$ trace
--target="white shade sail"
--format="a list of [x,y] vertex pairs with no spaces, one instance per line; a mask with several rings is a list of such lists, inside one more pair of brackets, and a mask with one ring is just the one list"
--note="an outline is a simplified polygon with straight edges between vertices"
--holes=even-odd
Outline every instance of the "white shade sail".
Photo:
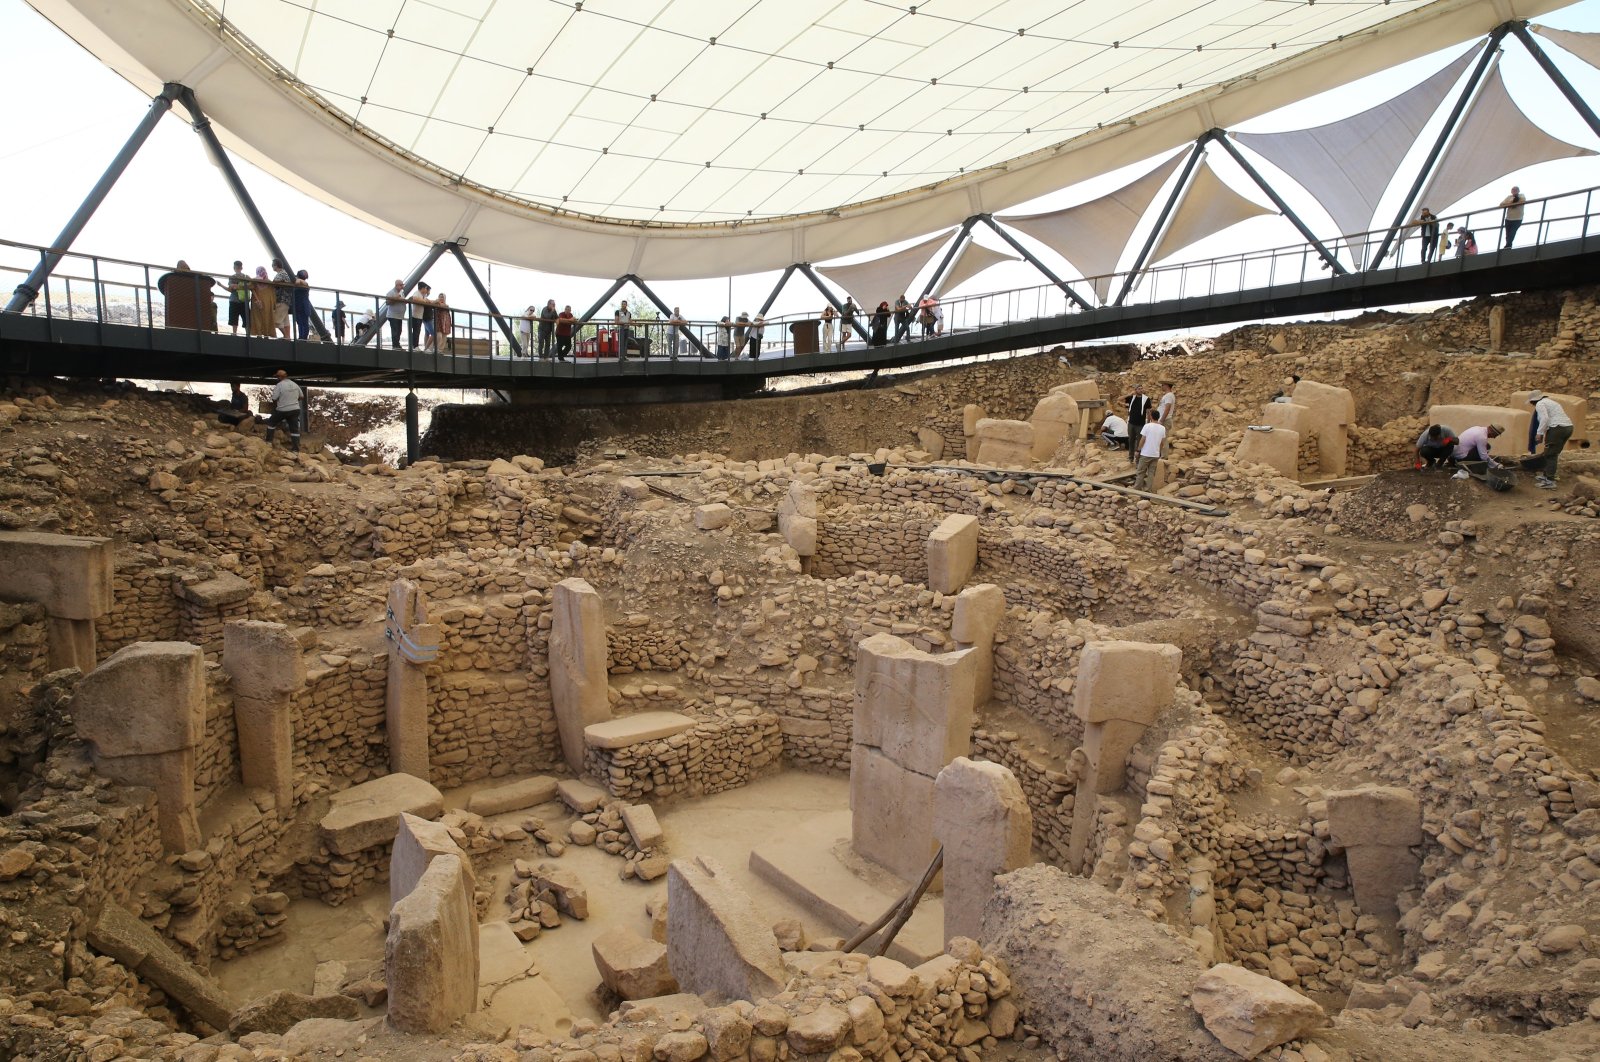
[[819,267],[818,272],[848,292],[860,306],[871,309],[881,301],[892,302],[902,294],[906,294],[919,273],[932,257],[936,249],[942,247],[949,239],[951,232],[947,231],[912,246],[876,259],[840,266]]
[[995,219],[1037,239],[1076,265],[1092,283],[1101,304],[1107,300],[1111,278],[1132,233],[1156,196],[1187,155],[1179,153],[1148,173],[1098,199],[1054,212]]
[[1587,33],[1540,26],[1532,26],[1533,31],[1594,67],[1600,67],[1600,33]]
[[1498,69],[1489,76],[1418,200],[1441,215],[1470,193],[1518,169],[1555,159],[1592,155],[1596,152],[1552,137],[1528,119],[1511,98]]
[[936,289],[935,294],[942,297],[945,292],[958,288],[961,284],[988,269],[1003,262],[1013,262],[1021,260],[1017,256],[996,251],[968,240],[956,260]]
[[[1369,230],[1379,201],[1402,161],[1444,99],[1482,49],[1482,43],[1401,95],[1360,113],[1318,127],[1272,133],[1235,133],[1234,139],[1277,166],[1307,190],[1332,217],[1340,235],[1358,234]],[[1352,253],[1360,256],[1367,241],[1353,238],[1349,243]]]
[[1158,262],[1205,238],[1248,218],[1275,212],[1242,196],[1218,178],[1208,163],[1200,167],[1151,256],[1150,262]]

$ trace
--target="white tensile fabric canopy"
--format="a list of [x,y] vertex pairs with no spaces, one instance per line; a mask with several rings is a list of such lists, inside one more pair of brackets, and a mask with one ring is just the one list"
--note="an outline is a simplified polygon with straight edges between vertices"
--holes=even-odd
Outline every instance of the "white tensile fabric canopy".
[[879,258],[852,264],[819,268],[818,272],[853,296],[858,305],[870,310],[881,301],[892,302],[902,294],[906,294],[917,276],[932,257],[936,249],[945,245],[952,232],[947,231],[912,246]]
[[1600,34],[1556,29],[1548,27],[1534,26],[1533,31],[1581,59],[1592,66],[1600,67]]
[[1111,279],[1131,235],[1157,194],[1187,155],[1180,153],[1148,173],[1096,200],[1048,213],[996,218],[1001,222],[1039,240],[1076,265],[1090,281],[1102,305],[1108,298]]
[[1328,89],[1480,36],[1508,18],[1535,18],[1572,0],[1344,0],[1338,3],[1151,0],[1093,10],[1062,0],[934,0],[916,5],[854,0],[539,0],[27,0],[55,24],[150,97],[169,81],[192,88],[226,147],[307,193],[350,214],[419,241],[469,238],[475,257],[561,273],[611,278],[630,273],[661,280],[722,276],[847,257],[1005,209],[1179,147],[1210,127],[1226,128]]
[[1172,216],[1150,258],[1151,263],[1158,262],[1211,235],[1242,221],[1275,211],[1240,195],[1219,179],[1208,163],[1199,167],[1177,210]]
[[1001,263],[1020,261],[1017,256],[1000,252],[983,246],[969,239],[950,268],[933,293],[940,297],[986,270]]
[[[1377,206],[1401,162],[1443,100],[1481,50],[1480,44],[1403,94],[1345,119],[1317,127],[1273,133],[1233,133],[1234,140],[1272,162],[1306,189],[1331,216],[1342,236],[1362,233],[1370,229]],[[1360,266],[1367,241],[1358,238],[1347,241]]]
[[1498,69],[1491,73],[1429,180],[1419,201],[1441,215],[1465,196],[1518,169],[1551,160],[1597,154],[1592,150],[1552,137],[1530,121],[1511,98]]

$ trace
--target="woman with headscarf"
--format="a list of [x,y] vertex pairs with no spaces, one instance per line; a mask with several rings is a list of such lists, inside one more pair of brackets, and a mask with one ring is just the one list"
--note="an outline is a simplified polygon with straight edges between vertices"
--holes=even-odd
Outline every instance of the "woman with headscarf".
[[876,346],[882,346],[888,344],[888,331],[891,314],[889,303],[881,300],[871,318],[871,345]]
[[276,299],[276,292],[264,266],[258,266],[251,283],[252,295],[250,318],[250,334],[256,336],[270,336],[274,333],[273,316]]
[[435,300],[434,321],[434,335],[433,340],[436,352],[443,350],[453,353],[453,341],[451,337],[453,329],[453,316],[448,306],[445,294],[441,292]]

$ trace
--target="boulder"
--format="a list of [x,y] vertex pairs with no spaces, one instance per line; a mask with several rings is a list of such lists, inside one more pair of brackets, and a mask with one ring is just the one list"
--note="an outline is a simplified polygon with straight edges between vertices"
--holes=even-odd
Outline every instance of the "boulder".
[[636,1000],[676,993],[679,985],[669,969],[667,949],[663,944],[645,938],[626,927],[618,926],[603,933],[591,944],[595,964],[606,987],[624,1000]]
[[467,809],[473,813],[486,816],[530,808],[555,799],[557,795],[557,782],[550,777],[538,776],[475,792],[468,802]]
[[1241,1058],[1252,1059],[1268,1049],[1301,1037],[1326,1023],[1326,1013],[1314,1001],[1273,979],[1230,964],[1221,964],[1211,968],[1197,980],[1191,994],[1192,1005],[1208,1029],[1222,1044]]
[[281,990],[255,999],[241,1007],[233,1016],[228,1030],[235,1038],[253,1032],[282,1034],[301,1021],[309,1019],[331,1019],[352,1020],[360,1016],[360,1006],[355,999],[341,995],[308,995]]

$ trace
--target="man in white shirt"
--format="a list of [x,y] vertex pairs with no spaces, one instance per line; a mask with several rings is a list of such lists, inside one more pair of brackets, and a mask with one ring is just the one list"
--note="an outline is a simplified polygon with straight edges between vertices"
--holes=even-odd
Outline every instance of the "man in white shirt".
[[1161,423],[1169,430],[1175,408],[1175,401],[1174,384],[1170,381],[1162,381],[1164,391],[1157,404],[1157,408],[1161,415]]
[[1536,390],[1530,393],[1528,400],[1533,407],[1535,422],[1535,445],[1543,442],[1544,450],[1541,461],[1527,466],[1536,470],[1536,484],[1543,489],[1555,489],[1558,459],[1573,431],[1573,422],[1560,404],[1540,391]]
[[1111,449],[1126,450],[1128,442],[1127,437],[1128,429],[1126,419],[1112,413],[1106,416],[1102,424],[1101,437]]
[[271,446],[279,424],[287,427],[292,451],[298,452],[300,448],[300,434],[302,391],[298,385],[288,378],[287,371],[280,368],[276,373],[276,382],[271,391],[274,408],[268,420],[266,431],[266,440]]
[[1470,460],[1487,462],[1491,467],[1498,464],[1490,453],[1490,441],[1500,436],[1504,430],[1500,425],[1472,426],[1462,432],[1458,438],[1452,457],[1457,462]]
[[1510,193],[1500,204],[1504,211],[1504,248],[1510,248],[1513,244],[1517,232],[1523,222],[1526,200],[1517,186],[1513,186]]
[[617,344],[617,355],[619,360],[626,359],[628,355],[632,318],[627,301],[623,300],[614,314],[614,322]]
[[1152,489],[1156,463],[1161,457],[1167,429],[1160,423],[1161,415],[1160,410],[1152,410],[1148,415],[1149,419],[1140,432],[1135,480],[1134,485],[1135,489],[1148,492]]

